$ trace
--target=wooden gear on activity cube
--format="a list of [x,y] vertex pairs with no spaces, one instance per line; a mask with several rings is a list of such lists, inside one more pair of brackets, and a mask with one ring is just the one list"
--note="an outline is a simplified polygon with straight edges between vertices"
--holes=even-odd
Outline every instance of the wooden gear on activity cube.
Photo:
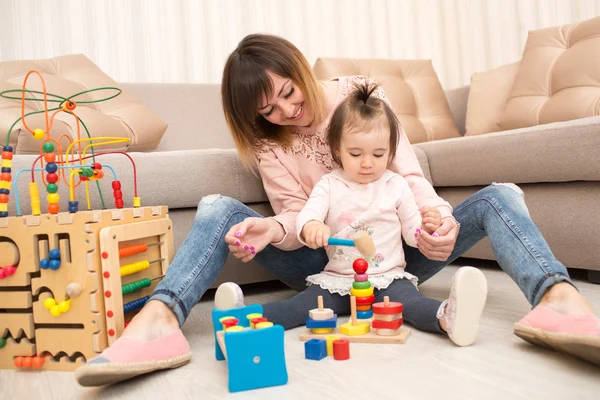
[[[120,336],[127,322],[145,303],[170,263],[174,253],[172,226],[166,206],[142,207],[137,192],[134,161],[134,208],[124,208],[120,183],[116,178],[116,172],[108,165],[94,162],[95,158],[110,153],[93,153],[93,146],[130,140],[121,138],[81,138],[69,144],[69,149],[63,154],[60,142],[50,136],[55,114],[62,112],[72,114],[76,119],[74,97],[64,98],[46,93],[18,89],[1,92],[2,97],[22,100],[23,116],[42,112],[46,117],[46,129],[30,129],[23,119],[19,119],[25,129],[42,142],[38,159],[42,167],[21,170],[12,178],[12,148],[7,143],[2,152],[2,172],[0,176],[0,289],[0,368],[14,368],[56,370],[73,370],[100,353]],[[115,209],[90,210],[88,184],[104,178],[104,170],[112,170]],[[30,195],[32,215],[20,216],[16,179],[23,170],[31,173]],[[8,97],[9,92],[34,93],[44,95],[44,110],[25,114],[24,107],[25,97]],[[69,186],[71,196],[67,212],[60,212],[58,189],[61,175]],[[86,186],[88,210],[79,211],[75,195],[74,177]],[[33,180],[35,171],[41,171],[47,193],[47,213],[42,213],[37,183]],[[9,195],[14,195],[18,216],[8,216]],[[60,106],[49,110],[47,102],[58,101]],[[74,145],[83,142],[91,142],[83,149]],[[92,148],[92,156],[84,156],[88,148]],[[109,152],[128,156],[124,152]],[[25,78],[24,89],[31,71]],[[94,163],[86,164],[89,157]]]
[[284,348],[284,328],[280,325],[275,325],[262,317],[263,309],[261,305],[251,305],[228,309],[213,309],[212,314],[215,344],[215,355],[217,360],[227,360],[228,374],[228,387],[230,392],[236,392],[286,384],[288,380]]

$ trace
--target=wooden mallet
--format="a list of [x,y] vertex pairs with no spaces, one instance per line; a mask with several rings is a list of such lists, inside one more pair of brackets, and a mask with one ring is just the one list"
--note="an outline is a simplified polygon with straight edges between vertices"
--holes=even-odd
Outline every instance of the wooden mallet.
[[366,231],[360,231],[353,235],[353,240],[345,239],[333,238],[329,238],[328,245],[337,246],[343,246],[356,247],[359,252],[366,258],[373,258],[376,254],[376,250],[375,245],[372,239]]

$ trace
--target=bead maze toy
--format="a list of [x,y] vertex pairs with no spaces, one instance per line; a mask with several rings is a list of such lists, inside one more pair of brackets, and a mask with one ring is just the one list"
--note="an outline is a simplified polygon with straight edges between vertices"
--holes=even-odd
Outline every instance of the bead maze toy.
[[[119,88],[100,88],[75,94],[67,98],[47,93],[43,76],[36,71],[30,71],[24,78],[23,89],[3,91],[0,96],[21,101],[21,116],[11,127],[2,154],[2,171],[0,177],[0,267],[0,309],[0,368],[15,368],[71,371],[100,353],[119,337],[127,323],[148,299],[154,287],[165,273],[174,253],[172,226],[166,206],[142,207],[138,196],[135,163],[124,151],[94,152],[94,147],[126,142],[130,139],[106,137],[92,138],[77,112],[76,105],[109,100],[121,93]],[[40,155],[29,169],[19,170],[12,180],[13,149],[9,146],[10,134],[19,122],[35,139],[40,140]],[[95,160],[106,154],[120,154],[131,159],[134,178],[133,208],[124,208],[123,194],[120,182],[111,166]],[[57,139],[51,136],[54,117],[60,113],[66,113],[77,120],[77,141],[65,134]],[[17,180],[22,172],[31,173],[30,194],[32,215],[20,215]],[[115,208],[109,210],[105,205],[99,181],[106,178],[104,171],[111,171]],[[70,196],[66,212],[60,212],[58,189],[62,179],[69,190]],[[95,181],[103,210],[91,210],[89,183]],[[45,128],[30,129],[26,118],[34,114],[44,114]],[[36,171],[47,190],[47,213],[42,213]],[[28,77],[36,73],[42,82],[43,91],[26,90]],[[80,211],[75,189],[84,184],[87,209]],[[25,113],[25,101],[44,102],[41,110]],[[8,216],[8,203],[10,194],[14,194],[17,216]],[[111,90],[117,93],[101,99],[92,99],[101,90]],[[75,101],[85,94],[92,100]],[[81,125],[87,134],[87,138],[81,139]],[[48,107],[52,102],[60,104],[53,108]],[[62,146],[65,141],[69,144],[64,152]]]
[[335,333],[336,340],[341,339],[357,343],[392,343],[403,344],[407,341],[410,334],[410,329],[402,327],[403,323],[402,313],[403,305],[397,302],[390,302],[388,296],[384,296],[384,302],[374,303],[375,297],[366,273],[368,266],[367,260],[359,258],[353,262],[353,268],[356,273],[350,294],[351,313],[350,320],[339,327],[339,332],[335,332],[337,315],[333,314],[332,310],[323,308],[323,301],[320,295],[317,300],[319,309],[309,311],[306,326],[307,330],[299,336],[301,341],[308,341],[315,339],[331,340],[331,335]]
[[218,287],[214,302],[224,309],[217,308],[213,309],[212,314],[215,344],[215,355],[217,360],[227,360],[228,374],[228,386],[230,392],[236,392],[286,384],[288,380],[284,349],[284,328],[280,325],[275,325],[263,317],[263,309],[261,305],[243,306],[243,298],[240,298],[241,290],[235,295],[230,296],[231,301],[224,301],[220,295],[223,285],[233,286],[230,281]]

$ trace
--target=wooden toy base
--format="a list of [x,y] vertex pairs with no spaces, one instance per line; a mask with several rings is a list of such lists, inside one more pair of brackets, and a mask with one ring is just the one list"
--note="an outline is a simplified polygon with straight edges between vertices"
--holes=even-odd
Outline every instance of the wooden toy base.
[[[366,335],[350,336],[346,335],[340,332],[340,328],[339,326],[328,333],[322,334],[313,333],[311,329],[306,329],[299,337],[300,341],[307,341],[314,338],[321,339],[325,339],[326,336],[331,335],[336,335],[343,339],[347,340],[352,343],[397,344],[405,344],[411,332],[411,328],[401,327],[399,335],[387,336],[377,335],[373,328]],[[373,319],[365,319],[357,320],[360,322],[366,322],[371,324]],[[349,318],[347,322],[351,322],[351,318]]]

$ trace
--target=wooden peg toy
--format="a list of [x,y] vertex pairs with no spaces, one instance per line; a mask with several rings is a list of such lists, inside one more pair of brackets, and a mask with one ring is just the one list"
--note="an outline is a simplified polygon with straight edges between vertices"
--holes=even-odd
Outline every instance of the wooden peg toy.
[[318,303],[318,308],[309,311],[309,317],[307,318],[306,325],[307,328],[312,329],[312,332],[316,334],[326,334],[331,332],[337,325],[337,315],[333,313],[333,310],[327,308],[323,308],[323,297],[319,295],[317,299]]

